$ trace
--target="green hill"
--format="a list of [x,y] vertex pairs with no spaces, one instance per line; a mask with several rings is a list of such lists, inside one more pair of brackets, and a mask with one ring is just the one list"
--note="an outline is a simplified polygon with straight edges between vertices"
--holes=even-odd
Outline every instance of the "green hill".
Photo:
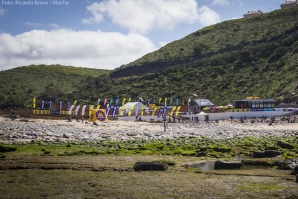
[[[274,11],[251,19],[239,19],[227,21],[203,28],[179,40],[168,44],[162,48],[138,59],[133,62],[111,71],[61,66],[34,66],[22,67],[0,72],[0,104],[13,105],[19,102],[31,100],[34,95],[40,99],[68,99],[73,100],[78,99],[85,100],[84,103],[96,103],[98,98],[136,98],[140,97],[146,98],[163,98],[178,97],[186,100],[195,93],[204,98],[208,98],[216,104],[221,104],[252,95],[273,97],[277,99],[292,100],[295,95],[292,90],[297,83],[298,75],[298,6],[292,8]],[[10,103],[13,98],[14,103]]]
[[29,106],[32,104],[32,100],[35,96],[38,99],[50,100],[69,99],[68,95],[78,90],[81,86],[81,82],[85,82],[86,79],[90,79],[97,76],[110,73],[106,70],[91,69],[89,68],[81,68],[69,66],[53,65],[39,65],[37,66],[33,65],[28,66],[20,67],[4,71],[0,71],[0,104],[2,108],[7,107],[23,107],[24,105]]

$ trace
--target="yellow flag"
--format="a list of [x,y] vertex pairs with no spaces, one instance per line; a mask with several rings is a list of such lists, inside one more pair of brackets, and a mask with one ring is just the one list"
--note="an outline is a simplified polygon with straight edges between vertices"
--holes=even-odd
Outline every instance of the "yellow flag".
[[129,98],[128,101],[129,103],[131,100],[131,98]]
[[131,106],[129,111],[128,116],[131,116],[133,109],[134,111],[134,106]]
[[176,116],[178,116],[181,106],[179,106],[176,111]]
[[155,106],[152,113],[152,115],[153,117],[155,113],[158,108],[159,107]]
[[76,105],[77,101],[76,99],[74,102],[74,105]]
[[175,105],[174,109],[173,107],[170,113],[171,118],[172,117],[174,112],[175,111],[177,107]]
[[159,105],[162,99],[161,97],[159,100]]
[[96,109],[100,109],[100,105],[97,105]]
[[33,108],[36,108],[36,103],[35,105],[36,101],[36,98],[33,98]]
[[141,111],[141,116],[145,115],[144,114],[144,106],[142,106]]
[[125,103],[126,97],[125,99],[124,97],[122,104],[122,107]]
[[126,110],[126,106],[123,106],[120,110],[119,116],[120,114],[120,116],[124,116],[124,110]]
[[89,108],[89,116],[90,116],[94,108],[94,105],[90,105]]
[[167,98],[165,98],[165,104],[167,102]]

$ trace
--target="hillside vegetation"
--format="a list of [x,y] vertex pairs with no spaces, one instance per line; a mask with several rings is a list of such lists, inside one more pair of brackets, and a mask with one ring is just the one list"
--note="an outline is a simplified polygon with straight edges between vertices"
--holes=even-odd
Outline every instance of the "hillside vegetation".
[[31,66],[20,67],[4,71],[0,71],[0,104],[2,108],[9,107],[23,107],[25,106],[30,107],[32,103],[32,100],[35,96],[38,99],[51,100],[55,101],[60,100],[67,100],[72,93],[78,90],[85,79],[89,79],[104,74],[106,74],[110,71],[94,69],[86,68],[81,68],[69,66],[53,65],[29,65]]
[[145,99],[150,98],[169,98],[173,97],[186,100],[195,93],[204,98],[208,98],[216,104],[221,104],[251,95],[272,97],[276,99],[291,100],[295,97],[292,91],[297,82],[298,72],[298,6],[292,8],[274,11],[251,19],[239,19],[222,22],[202,29],[190,34],[179,40],[168,44],[162,48],[146,55],[128,64],[111,71],[57,66],[31,66],[18,68],[0,72],[0,104],[10,105],[11,99],[19,101],[30,100],[34,95],[40,99],[80,99],[87,103],[96,103],[98,98],[136,98],[141,97]]

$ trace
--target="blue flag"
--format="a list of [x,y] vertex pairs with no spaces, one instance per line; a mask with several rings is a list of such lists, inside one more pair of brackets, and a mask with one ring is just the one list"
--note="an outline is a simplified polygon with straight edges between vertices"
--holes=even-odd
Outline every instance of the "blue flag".
[[62,101],[60,101],[59,106],[60,112],[62,109]]
[[44,107],[44,100],[42,100],[41,104],[41,108],[43,111]]

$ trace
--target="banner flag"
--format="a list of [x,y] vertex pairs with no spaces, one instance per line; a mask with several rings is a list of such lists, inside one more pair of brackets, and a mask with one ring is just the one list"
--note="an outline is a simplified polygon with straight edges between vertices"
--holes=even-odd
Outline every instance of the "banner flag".
[[159,105],[161,102],[162,98],[159,99]]
[[109,103],[107,106],[107,110],[106,108],[107,112],[106,110],[107,114],[107,118],[108,117],[110,109],[114,107],[110,107]]
[[153,117],[157,109],[157,107],[154,107],[152,114]]
[[124,110],[126,110],[126,105],[124,106],[122,106],[119,113],[119,116],[124,116]]
[[154,105],[156,102],[156,98],[154,98],[153,101]]
[[140,97],[139,100],[140,98],[140,103],[143,103],[143,98]]
[[33,98],[33,106],[31,107],[36,108],[36,98]]
[[181,106],[179,106],[176,111],[176,116],[178,116]]
[[128,101],[129,103],[131,100],[131,98],[129,98]]
[[85,104],[82,108],[82,116],[84,116],[85,112],[86,105]]
[[[117,109],[117,106],[114,106],[112,116],[114,119],[115,115]],[[119,98],[118,97],[118,99],[119,99]]]
[[50,99],[49,105],[49,109],[53,108],[52,107],[52,101]]
[[150,104],[150,98],[148,98],[147,103],[148,104]]
[[162,118],[165,118],[166,116],[167,109],[165,108],[163,109]]
[[75,115],[79,114],[78,113],[78,111],[80,107],[80,105],[78,105],[75,110]]
[[117,98],[116,103],[115,105],[118,106],[118,103],[120,98]]
[[188,107],[191,101],[191,99],[189,99],[188,102]]
[[176,106],[180,105],[179,104],[179,100],[180,99],[176,98]]
[[96,109],[100,109],[100,106],[102,105],[97,105]]
[[122,102],[122,106],[124,106],[126,98],[124,98]]
[[71,109],[70,108],[70,102],[68,100],[67,105],[67,110]]
[[172,102],[173,98],[171,96],[170,101],[170,105],[172,105]]
[[106,105],[107,101],[107,99],[104,100],[104,105]]
[[100,103],[101,99],[98,99],[98,106]]
[[166,107],[167,98],[165,98],[165,105]]
[[142,106],[141,111],[141,116],[145,115],[144,114],[144,110],[145,106]]
[[44,100],[42,100],[41,104],[41,108],[43,111],[44,107]]
[[132,116],[131,115],[134,109],[134,106],[131,106],[129,110],[128,116]]
[[157,115],[158,119],[162,114],[163,116],[163,113],[164,109],[160,108]]
[[62,108],[62,103],[63,103],[60,99],[59,105],[59,109],[61,112]]
[[76,105],[77,101],[76,99],[74,102],[74,105]]
[[69,109],[69,113],[67,114],[71,115],[72,113],[72,111],[75,106],[76,105],[71,105]]
[[93,109],[94,111],[94,105],[89,105],[89,117],[91,115],[92,111]]
[[[111,106],[114,99],[115,98],[111,98],[109,105]],[[108,115],[108,112],[107,113]]]
[[174,109],[173,107],[170,113],[171,118],[172,117],[174,112],[175,111],[177,107],[175,105]]

